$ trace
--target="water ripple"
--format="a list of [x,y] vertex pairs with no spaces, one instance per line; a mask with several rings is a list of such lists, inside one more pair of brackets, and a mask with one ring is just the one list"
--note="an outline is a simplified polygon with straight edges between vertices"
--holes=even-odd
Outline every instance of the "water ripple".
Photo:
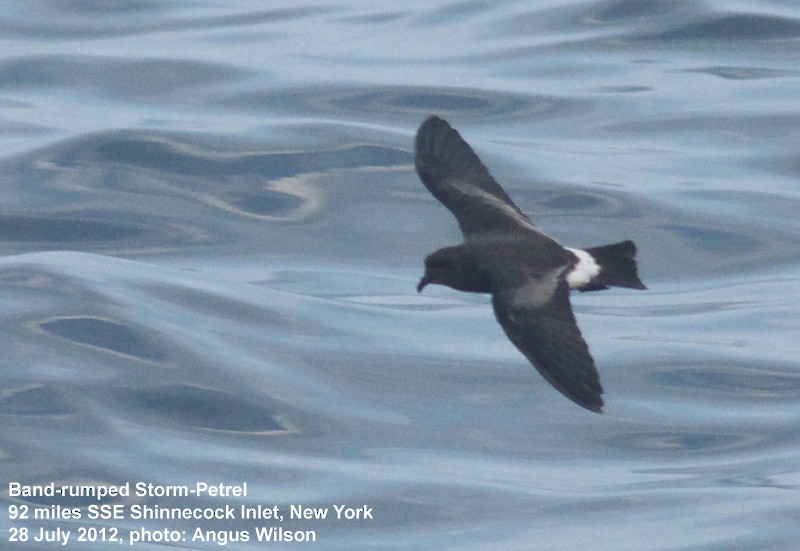
[[580,101],[555,97],[489,92],[474,89],[414,87],[410,86],[350,88],[329,87],[293,90],[250,92],[225,99],[220,104],[231,108],[271,112],[276,109],[321,117],[363,118],[367,116],[384,120],[395,120],[422,119],[432,113],[437,113],[442,116],[457,116],[461,119],[474,118],[482,120],[526,116],[545,118],[565,113],[573,113],[582,106]]
[[257,402],[232,394],[186,384],[181,384],[142,389],[132,388],[117,388],[112,391],[114,398],[125,410],[127,416],[146,417],[158,416],[158,420],[149,422],[182,428],[191,427],[208,430],[267,435],[282,434],[293,430],[281,417],[279,413]]
[[49,319],[38,323],[38,327],[44,332],[77,344],[146,361],[162,362],[168,358],[168,353],[158,345],[157,340],[140,329],[133,328],[126,324],[111,320],[84,316],[74,316]]
[[656,40],[677,41],[722,41],[727,42],[731,40],[744,41],[771,41],[800,38],[800,20],[784,17],[756,14],[734,13],[736,14],[710,15],[704,20],[685,24],[673,29],[657,33],[649,37]]
[[11,415],[55,416],[57,417],[74,414],[76,410],[58,387],[50,385],[38,385],[30,387],[7,390],[0,395],[0,412]]
[[198,91],[213,84],[243,78],[246,73],[229,66],[195,61],[91,57],[25,56],[0,61],[0,89],[10,90],[27,89],[64,88],[78,90],[116,99],[179,101],[183,104],[199,101]]

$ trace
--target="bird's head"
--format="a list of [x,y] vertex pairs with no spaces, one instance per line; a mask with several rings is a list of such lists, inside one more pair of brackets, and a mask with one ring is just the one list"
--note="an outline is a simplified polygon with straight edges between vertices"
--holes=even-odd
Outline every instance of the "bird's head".
[[421,292],[428,284],[438,284],[447,286],[457,290],[472,292],[489,292],[489,286],[482,274],[472,263],[471,258],[464,245],[440,249],[425,258],[425,272],[417,286],[417,291]]
[[438,250],[425,258],[425,271],[417,286],[417,291],[420,292],[429,284],[449,285],[450,280],[457,269],[456,255],[453,247]]

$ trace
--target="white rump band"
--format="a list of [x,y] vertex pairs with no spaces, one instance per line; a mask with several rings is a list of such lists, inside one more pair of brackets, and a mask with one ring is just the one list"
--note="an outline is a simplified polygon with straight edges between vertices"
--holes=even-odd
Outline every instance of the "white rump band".
[[577,289],[586,286],[600,274],[601,270],[600,266],[588,252],[578,249],[566,248],[578,257],[579,261],[567,275],[566,280],[571,289]]

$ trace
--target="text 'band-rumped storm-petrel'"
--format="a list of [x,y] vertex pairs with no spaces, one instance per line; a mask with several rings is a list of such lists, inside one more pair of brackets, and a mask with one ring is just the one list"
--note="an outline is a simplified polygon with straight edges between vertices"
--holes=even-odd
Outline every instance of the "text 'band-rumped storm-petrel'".
[[582,250],[566,248],[535,229],[529,218],[517,207],[491,175],[472,149],[446,121],[432,115],[419,127],[415,143],[415,163],[418,174],[427,189],[455,215],[464,238],[463,244],[438,250],[425,258],[425,272],[417,287],[419,292],[428,284],[441,284],[460,291],[491,294],[495,315],[507,336],[549,383],[575,403],[597,413],[603,411],[602,388],[593,359],[577,325],[570,303],[569,290],[589,291],[605,289],[610,286],[645,289],[637,274],[634,243],[629,241]]

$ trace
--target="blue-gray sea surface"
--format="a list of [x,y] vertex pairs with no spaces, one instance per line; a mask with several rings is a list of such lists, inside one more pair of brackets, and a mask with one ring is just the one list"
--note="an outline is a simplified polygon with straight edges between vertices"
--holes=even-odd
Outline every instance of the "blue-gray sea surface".
[[[59,544],[32,541],[40,526],[73,530],[72,549],[107,549],[110,543],[75,542],[79,527],[116,528],[122,538],[141,528],[187,531],[183,542],[139,543],[134,549],[219,549],[221,544],[193,539],[194,529],[250,531],[250,541],[227,544],[241,551],[268,547],[254,540],[253,521],[86,520],[91,498],[13,497],[7,483],[103,486],[145,481],[160,485],[247,484],[247,497],[117,498],[102,503],[170,506],[279,506],[287,530],[315,530],[316,544],[283,543],[280,548],[377,549],[799,550],[800,546],[800,6],[794,1],[549,0],[522,2],[414,0],[404,2],[8,0],[0,15],[0,459],[3,541],[29,527],[31,539],[13,548],[52,550]],[[514,348],[495,321],[487,298],[434,287],[415,293],[425,254],[461,239],[453,217],[423,188],[413,169],[412,140],[417,126],[433,112],[450,121],[476,149],[497,179],[540,229],[570,246],[590,246],[634,238],[647,291],[614,290],[571,297],[606,390],[603,416],[584,411],[553,390]],[[290,506],[322,507],[368,505],[372,520],[289,520]],[[12,520],[21,505],[82,507],[81,520]]]

